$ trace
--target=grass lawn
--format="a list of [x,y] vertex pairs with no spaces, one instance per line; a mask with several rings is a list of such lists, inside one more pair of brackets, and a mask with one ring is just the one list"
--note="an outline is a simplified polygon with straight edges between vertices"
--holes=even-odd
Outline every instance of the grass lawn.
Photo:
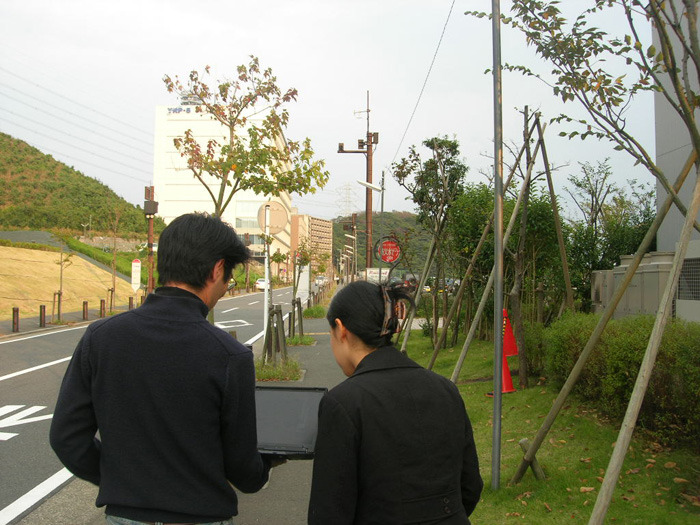
[[[534,524],[587,523],[598,494],[618,432],[618,427],[597,414],[596,410],[586,406],[570,396],[537,454],[537,458],[547,477],[546,481],[537,481],[530,469],[518,485],[507,486],[524,455],[517,442],[523,438],[533,439],[558,392],[545,378],[531,378],[531,388],[502,396],[500,489],[494,490],[491,483],[492,462],[493,400],[485,395],[493,390],[493,344],[477,340],[469,349],[458,383],[472,423],[485,486],[482,499],[471,518],[473,524],[492,524],[509,523]],[[700,456],[695,452],[684,449],[671,450],[643,437],[637,429],[626,458],[613,500],[607,512],[606,523],[640,524],[700,524]],[[426,366],[431,354],[430,339],[414,330],[409,341],[408,352],[413,359]],[[463,338],[455,348],[442,351],[433,370],[450,378],[463,343]],[[517,370],[519,360],[509,357],[510,370]],[[518,389],[517,371],[512,375],[514,384]]]

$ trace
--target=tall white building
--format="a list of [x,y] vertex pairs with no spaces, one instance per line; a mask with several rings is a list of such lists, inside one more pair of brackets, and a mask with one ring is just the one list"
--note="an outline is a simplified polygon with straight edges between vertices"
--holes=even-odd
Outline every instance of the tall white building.
[[[205,113],[196,113],[195,106],[185,103],[180,105],[156,107],[154,150],[154,185],[155,199],[159,204],[159,215],[167,223],[182,214],[196,211],[214,213],[214,203],[208,191],[187,166],[186,158],[181,157],[172,140],[183,136],[189,128],[198,142],[204,149],[210,139],[214,139],[220,144],[226,144],[228,140],[228,130]],[[247,234],[250,241],[250,249],[257,255],[262,255],[264,244],[261,237],[262,232],[258,222],[258,211],[266,201],[279,201],[287,211],[289,219],[287,226],[282,232],[273,235],[274,240],[271,246],[271,253],[276,252],[289,253],[291,243],[291,198],[285,191],[278,197],[268,197],[257,195],[252,190],[239,190],[233,197],[222,215],[222,219],[233,226],[242,239]],[[205,174],[205,182],[214,195],[218,195],[220,184],[216,178]]]

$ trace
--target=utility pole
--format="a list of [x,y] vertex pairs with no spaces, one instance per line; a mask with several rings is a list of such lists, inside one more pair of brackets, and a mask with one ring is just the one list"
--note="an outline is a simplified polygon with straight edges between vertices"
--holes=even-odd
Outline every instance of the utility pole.
[[154,268],[153,245],[154,238],[153,223],[155,215],[158,209],[158,203],[154,199],[154,186],[147,186],[145,189],[144,214],[148,222],[148,271],[147,294],[150,294],[154,289]]
[[[369,91],[367,91],[367,109],[361,112],[366,112],[367,126],[366,135],[366,139],[358,139],[358,150],[345,150],[344,143],[339,143],[338,148],[338,153],[361,153],[366,155],[366,182],[372,185],[372,169],[373,145],[378,144],[379,138],[379,134],[375,132],[370,132],[370,118]],[[366,187],[366,226],[365,230],[366,236],[366,259],[365,280],[367,277],[367,268],[371,267],[372,263],[372,189]]]

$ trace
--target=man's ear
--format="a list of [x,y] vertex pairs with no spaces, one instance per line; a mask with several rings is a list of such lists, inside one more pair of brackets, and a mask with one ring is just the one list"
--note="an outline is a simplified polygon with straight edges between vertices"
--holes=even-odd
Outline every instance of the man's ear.
[[214,282],[221,280],[225,272],[225,263],[224,259],[219,259],[211,271],[209,278]]

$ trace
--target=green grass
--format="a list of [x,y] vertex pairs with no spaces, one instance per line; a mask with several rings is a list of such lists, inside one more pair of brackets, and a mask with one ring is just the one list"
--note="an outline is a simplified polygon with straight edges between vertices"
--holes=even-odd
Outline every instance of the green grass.
[[[485,396],[493,390],[493,345],[476,340],[468,351],[458,382],[472,423],[485,486],[482,499],[471,518],[474,524],[493,524],[508,523],[533,524],[587,523],[593,507],[618,434],[618,427],[597,414],[595,410],[570,396],[537,454],[537,458],[547,475],[546,481],[537,481],[530,469],[518,485],[507,486],[524,455],[517,442],[524,437],[532,440],[558,392],[547,383],[546,378],[531,378],[531,388],[519,391],[517,376],[518,358],[508,358],[517,392],[502,396],[500,489],[493,490],[491,480],[492,465],[493,399]],[[644,438],[643,432],[638,429],[628,452],[605,523],[674,524],[700,524],[700,459],[696,453],[686,449],[670,450]],[[409,356],[426,366],[432,352],[429,339],[414,330],[408,344]],[[442,351],[433,370],[450,378],[462,346],[463,338],[455,348]]]
[[294,359],[288,358],[286,362],[278,362],[276,367],[270,362],[264,363],[261,358],[255,361],[256,381],[296,381],[300,379],[301,375],[301,369],[299,363]]
[[313,345],[317,342],[312,336],[306,335],[302,336],[297,334],[292,337],[288,337],[286,340],[286,344],[290,346],[308,346]]
[[319,304],[308,308],[303,311],[303,318],[323,318],[326,314],[326,310],[323,306]]

